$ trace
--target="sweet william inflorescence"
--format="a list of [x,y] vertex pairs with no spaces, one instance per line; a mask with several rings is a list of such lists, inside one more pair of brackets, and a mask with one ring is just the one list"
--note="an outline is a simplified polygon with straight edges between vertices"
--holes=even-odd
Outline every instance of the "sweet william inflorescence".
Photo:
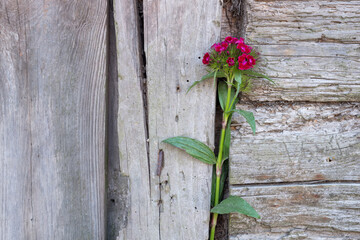
[[238,68],[240,70],[246,70],[252,68],[256,65],[256,59],[258,55],[251,46],[246,45],[243,38],[237,38],[229,36],[222,42],[216,43],[212,46],[210,51],[206,53],[203,58],[203,64],[207,65],[213,69],[217,69],[224,72],[224,73],[228,73],[234,69],[234,68]]

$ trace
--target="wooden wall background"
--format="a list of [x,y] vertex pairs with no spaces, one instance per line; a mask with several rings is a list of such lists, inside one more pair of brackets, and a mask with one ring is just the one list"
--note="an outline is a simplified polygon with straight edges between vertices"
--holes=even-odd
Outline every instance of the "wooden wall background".
[[224,16],[222,32],[223,38],[230,33],[239,32],[262,53],[261,70],[279,83],[276,87],[257,81],[251,94],[244,95],[241,102],[237,107],[253,111],[257,122],[257,134],[253,136],[250,129],[240,117],[234,117],[232,124],[232,145],[230,161],[230,193],[245,197],[258,211],[263,218],[257,221],[237,214],[230,215],[229,232],[230,240],[241,239],[360,239],[359,219],[360,181],[360,60],[360,1],[289,1],[277,0],[273,1],[247,0],[239,4],[235,1],[227,5],[227,9],[234,12]]
[[[1,0],[0,6],[0,239],[117,239],[208,239],[211,168],[162,143],[164,138],[180,135],[195,137],[213,147],[214,141],[215,91],[209,81],[186,95],[186,89],[206,72],[200,58],[211,44],[228,35],[241,35],[258,48],[264,56],[261,68],[279,83],[277,87],[255,83],[254,93],[243,96],[239,107],[254,111],[259,132],[253,137],[242,119],[235,117],[232,126],[230,192],[244,197],[256,207],[263,219],[257,221],[235,214],[230,216],[229,233],[231,239],[360,239],[359,218],[360,173],[359,116],[360,107],[359,72],[360,1],[313,1],[257,0],[207,1],[109,0],[45,1]],[[160,176],[156,175],[158,153],[161,148],[165,154],[165,164]]]

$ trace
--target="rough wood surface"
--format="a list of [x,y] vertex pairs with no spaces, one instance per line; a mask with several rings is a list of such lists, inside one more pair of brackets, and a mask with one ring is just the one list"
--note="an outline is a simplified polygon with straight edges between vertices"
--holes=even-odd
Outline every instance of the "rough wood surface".
[[[285,100],[290,101],[312,101],[325,102],[348,101],[360,101],[360,86],[359,82],[360,64],[359,60],[360,54],[360,39],[359,35],[360,29],[360,1],[317,1],[313,0],[307,1],[287,1],[281,0],[267,1],[247,0],[243,5],[245,14],[244,25],[245,37],[248,43],[253,44],[262,55],[260,66],[260,70],[278,82],[276,87],[265,84],[260,80],[255,82],[253,92],[247,96],[252,100],[267,101]],[[233,27],[223,27],[223,36],[234,33]],[[236,24],[240,20],[223,19],[223,25]],[[238,1],[233,1],[234,5]]]
[[[151,204],[157,207],[158,214],[156,219],[149,219],[151,223],[157,226],[158,230],[152,233],[152,239],[208,239],[211,178],[211,167],[189,156],[185,153],[171,146],[160,142],[167,138],[181,135],[195,138],[213,147],[214,139],[215,92],[211,81],[199,85],[186,95],[186,91],[194,81],[200,79],[202,75],[206,73],[201,61],[203,54],[213,42],[218,41],[220,37],[221,6],[219,1],[214,0],[206,1],[144,1],[146,67],[148,84],[150,164]],[[159,148],[164,150],[165,158],[165,164],[160,177],[155,175]]]
[[360,103],[331,104],[297,103],[250,103],[237,105],[238,108],[253,111],[257,125],[257,132],[255,136],[251,133],[250,126],[238,115],[234,116],[232,124],[233,128],[232,135],[230,180],[230,184],[237,184],[304,181],[321,180],[326,181],[331,180],[360,180]]
[[231,214],[230,240],[260,239],[284,239],[288,240],[293,239],[319,239],[323,240],[328,239],[360,239],[360,227],[358,220],[360,217],[359,205],[360,191],[360,183],[352,184],[332,183],[334,184],[293,185],[273,186],[275,185],[265,186],[239,187],[231,189],[231,193],[242,196],[255,207],[262,217],[260,220],[251,219],[242,215],[236,214]]
[[234,116],[232,124],[232,140],[230,162],[230,194],[234,195],[243,196],[255,207],[263,218],[257,221],[235,214],[230,215],[230,239],[360,239],[360,229],[358,224],[359,212],[358,204],[360,188],[360,171],[359,167],[360,155],[360,103],[325,103],[253,102],[244,104],[238,104],[237,108],[253,111],[257,125],[257,133],[254,137],[246,122],[238,115]]
[[0,6],[0,168],[0,240],[17,239],[47,239],[104,239],[105,137],[106,30],[107,8],[106,1],[1,1]]
[[114,227],[109,235],[112,240],[115,235],[117,240],[143,239],[147,236],[152,239],[158,239],[158,207],[151,202],[147,148],[145,109],[143,98],[143,92],[142,88],[143,80],[143,66],[141,60],[142,48],[141,50],[139,19],[137,5],[137,1],[127,0],[125,1],[114,1],[114,15],[116,35],[117,59],[118,80],[117,87],[118,94],[117,125],[119,160],[120,164],[118,169],[112,169],[112,171],[118,172],[118,181],[113,182],[111,188],[114,189],[113,196],[113,202],[108,204],[123,206],[115,211],[111,212],[114,216],[111,223]]

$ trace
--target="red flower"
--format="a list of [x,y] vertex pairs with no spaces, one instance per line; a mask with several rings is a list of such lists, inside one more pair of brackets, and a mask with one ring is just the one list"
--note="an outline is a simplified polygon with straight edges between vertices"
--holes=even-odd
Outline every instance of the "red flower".
[[214,48],[215,48],[215,51],[221,53],[223,51],[223,47],[221,46],[222,45],[216,44]]
[[232,38],[232,39],[231,43],[233,44],[237,44],[235,43],[239,40],[236,38]]
[[235,63],[234,58],[229,57],[226,62],[228,63],[229,67],[233,66]]
[[239,39],[229,36],[225,38],[225,42],[229,43],[230,44],[235,44],[238,40]]
[[229,43],[232,43],[233,39],[233,37],[229,36],[225,38],[225,41]]
[[243,44],[244,43],[244,39],[242,38],[238,38],[240,39],[236,39],[235,44]]
[[252,48],[249,46],[243,43],[240,43],[236,46],[238,47],[236,48],[241,50],[241,52],[248,54],[251,52]]
[[204,65],[205,63],[206,65],[210,63],[210,57],[209,53],[205,53],[205,54],[202,61]]
[[222,42],[221,45],[222,49],[223,47],[222,51],[225,51],[228,47],[229,44],[226,42]]
[[243,54],[238,58],[239,65],[238,69],[242,70],[246,70],[252,68],[256,63],[256,61],[251,55]]

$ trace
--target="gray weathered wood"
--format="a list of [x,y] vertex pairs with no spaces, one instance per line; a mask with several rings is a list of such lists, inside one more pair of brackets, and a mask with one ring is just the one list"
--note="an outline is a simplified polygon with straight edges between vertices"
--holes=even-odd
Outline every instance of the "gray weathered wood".
[[[213,147],[214,139],[215,92],[211,80],[197,86],[186,95],[186,90],[195,80],[199,80],[206,72],[201,60],[204,53],[214,42],[219,40],[220,32],[221,9],[220,2],[215,0],[205,1],[144,1],[145,39],[145,46],[147,65],[149,112],[151,204],[158,207],[158,218],[150,223],[158,226],[158,231],[152,235],[156,240],[159,233],[162,239],[207,239],[208,233],[211,179],[211,167],[189,156],[185,153],[171,146],[160,142],[167,138],[181,135],[195,138]],[[160,177],[155,175],[158,153],[159,149],[163,149],[165,156],[165,165]]]
[[[117,127],[119,154],[121,182],[115,182],[115,184],[120,184],[128,189],[121,192],[115,192],[115,194],[122,194],[117,201],[124,202],[125,207],[122,212],[116,212],[119,220],[122,224],[117,224],[121,228],[113,230],[118,232],[114,235],[120,240],[141,239],[147,238],[152,239],[158,239],[158,211],[157,203],[151,202],[149,175],[147,149],[145,110],[142,94],[142,72],[143,67],[141,63],[140,34],[138,13],[136,1],[128,0],[124,1],[114,1],[114,15],[116,34],[116,39],[118,70],[118,114]],[[114,186],[115,189],[119,186]]]
[[105,154],[105,91],[106,69],[106,33],[107,5],[105,1],[1,1],[0,6],[0,168],[0,240],[15,239],[104,239],[104,196],[105,174],[104,170]]
[[360,191],[360,184],[347,184],[335,183],[331,184],[296,185],[239,187],[231,189],[231,193],[237,195],[242,196],[255,207],[262,217],[259,221],[237,214],[231,214],[230,240],[271,239],[323,239],[360,239],[360,227],[358,220],[360,217],[359,205]]
[[239,105],[236,107],[254,112],[257,125],[257,132],[254,137],[247,123],[238,115],[234,116],[232,125],[234,129],[232,133],[230,184],[304,181],[321,180],[360,180],[360,120],[360,103],[329,104],[299,103],[252,103]]
[[[248,95],[251,100],[270,101],[284,100],[291,101],[317,101],[321,102],[360,101],[360,86],[359,82],[360,64],[359,60],[360,54],[360,28],[359,21],[360,1],[317,1],[313,0],[307,1],[267,1],[247,0],[245,6],[246,18],[244,31],[248,43],[253,44],[262,55],[262,61],[259,65],[261,70],[275,80],[280,85],[276,87],[264,84],[260,81],[255,81],[253,92]],[[223,27],[224,31],[223,36],[233,33],[233,29]],[[234,25],[234,20],[223,19],[224,25],[229,22]]]

